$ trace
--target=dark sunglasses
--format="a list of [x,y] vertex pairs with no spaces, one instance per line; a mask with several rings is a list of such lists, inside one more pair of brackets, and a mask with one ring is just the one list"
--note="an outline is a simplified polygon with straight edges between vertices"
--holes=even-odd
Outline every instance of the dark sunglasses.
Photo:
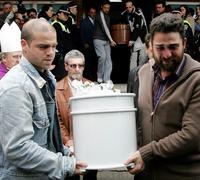
[[72,68],[77,68],[77,66],[80,68],[84,68],[86,66],[83,64],[67,64]]

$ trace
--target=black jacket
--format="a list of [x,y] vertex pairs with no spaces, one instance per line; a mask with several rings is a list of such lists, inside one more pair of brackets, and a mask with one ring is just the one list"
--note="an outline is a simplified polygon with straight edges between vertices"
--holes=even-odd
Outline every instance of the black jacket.
[[130,25],[131,33],[131,39],[132,41],[136,41],[136,40],[139,36],[144,44],[145,40],[145,35],[146,35],[148,30],[147,29],[146,21],[142,12],[140,9],[137,9],[133,12],[129,14],[126,10],[123,14],[122,12],[122,15],[123,23],[128,24]]
[[[72,35],[69,29],[66,25],[66,22],[62,21],[58,19],[57,22],[54,22],[52,23],[54,28],[55,28],[57,35],[57,40],[58,44],[57,47],[56,47],[59,52],[65,56],[66,53],[73,49],[74,49],[74,43],[72,37]],[[59,23],[63,24],[64,25],[66,30],[68,29],[68,32],[64,31]]]
[[86,17],[81,23],[80,27],[80,31],[82,44],[86,44],[86,43],[90,45],[90,47],[93,47],[93,39],[92,39],[94,31],[94,25],[89,18],[90,17]]

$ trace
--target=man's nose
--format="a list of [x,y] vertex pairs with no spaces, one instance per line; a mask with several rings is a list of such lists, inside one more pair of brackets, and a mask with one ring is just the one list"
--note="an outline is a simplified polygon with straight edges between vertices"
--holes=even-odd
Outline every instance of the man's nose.
[[50,47],[49,49],[48,47],[48,55],[53,55],[55,52],[55,48],[54,47]]
[[18,55],[16,58],[16,63],[18,64],[21,58],[21,55]]
[[171,51],[169,48],[165,48],[162,53],[163,58],[168,58],[172,56],[172,52]]

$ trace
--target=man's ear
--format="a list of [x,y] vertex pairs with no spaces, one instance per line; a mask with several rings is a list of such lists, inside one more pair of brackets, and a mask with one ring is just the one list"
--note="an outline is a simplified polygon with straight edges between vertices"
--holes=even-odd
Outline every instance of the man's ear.
[[183,44],[184,50],[186,48],[187,38],[184,38],[183,40]]
[[1,63],[2,62],[5,64],[7,60],[6,57],[6,55],[2,55],[1,59]]
[[26,48],[28,45],[26,40],[22,39],[21,42],[22,49]]
[[64,62],[65,70],[68,71],[68,65],[69,64],[65,63]]

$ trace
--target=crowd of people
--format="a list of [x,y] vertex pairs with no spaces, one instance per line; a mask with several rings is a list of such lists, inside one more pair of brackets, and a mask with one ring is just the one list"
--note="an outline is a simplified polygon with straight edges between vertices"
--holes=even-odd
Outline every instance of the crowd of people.
[[[53,62],[52,71],[56,78],[58,80],[62,79],[67,73],[63,66],[65,54],[73,49],[79,49],[85,56],[87,65],[84,74],[85,76],[93,81],[102,82],[107,82],[111,81],[111,75],[113,66],[110,46],[114,46],[118,45],[114,41],[110,31],[110,13],[111,3],[108,1],[102,1],[100,7],[90,6],[86,9],[85,18],[78,23],[77,20],[78,6],[74,1],[70,1],[61,7],[60,6],[56,13],[51,4],[44,4],[38,12],[35,8],[26,9],[22,1],[18,1],[17,5],[10,2],[6,2],[2,4],[2,8],[0,8],[0,29],[6,21],[10,25],[14,20],[21,30],[25,23],[31,19],[40,18],[48,21],[56,29],[57,35],[57,41],[58,41],[56,57]],[[129,47],[130,55],[130,64],[129,69],[130,71],[136,67],[144,64],[147,55],[145,51],[145,46],[144,42],[145,36],[148,32],[149,28],[146,22],[144,14],[141,8],[136,6],[135,2],[131,0],[126,0],[124,3],[124,11],[120,14],[122,19],[121,23],[129,25],[131,34],[130,39],[127,45]],[[179,14],[182,18],[185,26],[185,33],[187,40],[187,45],[185,51],[198,61],[200,61],[199,52],[200,54],[200,6],[196,5],[196,10],[186,5],[181,5],[177,8],[173,9],[170,5],[166,5],[166,2],[162,0],[157,0],[154,5],[154,9],[152,15],[152,19],[163,13],[168,12]],[[109,44],[103,44],[105,40]]]
[[[111,77],[112,67],[111,46],[118,46],[110,32],[111,20],[110,14],[111,3],[107,0],[102,0],[99,10],[95,7],[88,7],[85,18],[78,25],[77,21],[78,5],[73,1],[63,4],[55,13],[52,5],[48,4],[44,5],[39,13],[33,8],[27,10],[20,0],[18,6],[6,1],[0,11],[0,41],[1,45],[0,70],[0,179],[39,180],[55,179],[78,180],[82,174],[84,180],[97,180],[97,170],[90,170],[85,174],[81,171],[88,166],[85,162],[77,161],[73,155],[73,135],[71,131],[71,118],[69,103],[69,98],[73,96],[75,91],[71,81],[76,80],[82,82],[112,83]],[[130,27],[130,40],[127,45],[130,49],[130,71],[128,81],[127,92],[136,93],[135,105],[138,110],[136,114],[137,128],[137,139],[138,151],[133,153],[124,163],[131,174],[135,174],[134,180],[156,179],[161,180],[195,180],[200,178],[200,158],[199,154],[200,130],[199,120],[200,94],[200,66],[199,62],[200,50],[200,5],[196,5],[196,12],[182,4],[178,9],[173,9],[162,1],[156,2],[152,20],[148,28],[143,11],[131,0],[126,0],[124,4],[125,10],[120,14],[122,22]],[[132,162],[135,166],[129,166]]]

